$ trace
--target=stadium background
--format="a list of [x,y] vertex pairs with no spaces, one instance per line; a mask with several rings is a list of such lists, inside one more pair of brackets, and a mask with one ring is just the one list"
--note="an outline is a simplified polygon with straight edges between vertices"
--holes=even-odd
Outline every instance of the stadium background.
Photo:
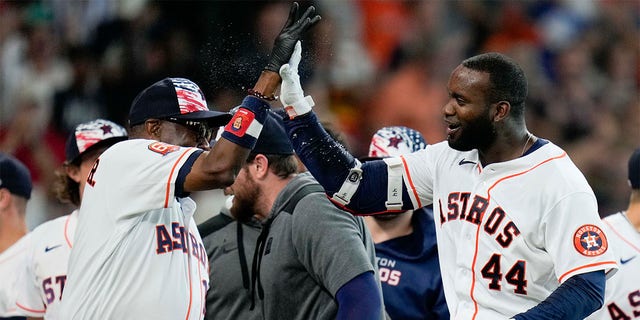
[[[640,2],[635,0],[451,1],[402,1],[329,0],[323,1],[300,1],[303,8],[314,3],[323,18],[305,42],[301,70],[304,90],[314,97],[320,118],[344,133],[351,150],[357,155],[365,155],[371,134],[382,125],[405,125],[420,130],[430,143],[445,138],[440,109],[446,96],[445,86],[449,73],[462,59],[481,52],[498,51],[511,56],[525,68],[529,81],[527,120],[530,131],[563,147],[585,174],[597,195],[602,216],[625,209],[629,194],[626,182],[626,161],[632,150],[640,145]],[[125,125],[130,102],[141,89],[166,76],[188,77],[201,85],[212,109],[227,111],[240,102],[246,89],[257,79],[274,39],[285,21],[290,3],[277,1],[181,1],[111,0],[77,1],[67,0],[0,1],[0,150],[14,154],[28,165],[37,188],[28,209],[29,229],[44,221],[70,212],[71,208],[57,203],[50,190],[54,169],[63,162],[65,136],[78,123],[101,116]],[[194,195],[199,202],[199,221],[218,211],[222,196],[218,190]]]

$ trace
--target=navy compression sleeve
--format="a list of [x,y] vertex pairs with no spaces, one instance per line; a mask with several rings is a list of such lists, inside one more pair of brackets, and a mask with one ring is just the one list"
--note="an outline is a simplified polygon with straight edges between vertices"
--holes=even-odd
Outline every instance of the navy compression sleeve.
[[517,315],[512,318],[518,320],[523,320],[540,319],[549,320],[553,319],[574,320],[583,319],[600,308],[603,304],[606,278],[604,271],[600,270],[584,274],[576,275],[568,279],[561,285],[546,299],[536,306],[523,313]]
[[341,287],[336,294],[336,298],[338,305],[338,311],[336,316],[336,320],[355,320],[360,319],[367,320],[383,318],[383,305],[381,292],[373,272],[365,272],[352,279]]
[[356,164],[356,159],[343,147],[334,140],[324,129],[319,123],[315,114],[311,112],[291,120],[287,117],[284,118],[284,123],[291,141],[297,154],[307,168],[318,181],[325,189],[328,194],[332,194],[339,190],[349,172]]
[[[291,141],[297,154],[310,172],[324,188],[329,197],[339,190],[350,171],[356,164],[356,159],[342,146],[333,139],[322,127],[315,114],[313,112],[300,116],[292,120],[284,116],[284,123]],[[382,160],[365,162],[362,166],[363,176],[358,189],[345,209],[360,214],[371,214],[386,212],[387,187],[388,175],[386,165]],[[403,181],[403,210],[413,209],[412,204]]]

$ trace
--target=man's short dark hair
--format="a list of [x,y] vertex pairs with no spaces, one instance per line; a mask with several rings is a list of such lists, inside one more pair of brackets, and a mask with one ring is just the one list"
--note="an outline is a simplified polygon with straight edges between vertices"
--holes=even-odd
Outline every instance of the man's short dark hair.
[[[298,162],[297,158],[293,155],[275,154],[263,154],[268,160],[268,167],[278,176],[283,179],[288,177],[293,174],[298,172]],[[248,157],[246,163],[252,162],[255,158],[257,154],[252,152]]]
[[489,81],[491,86],[488,96],[489,102],[494,103],[500,101],[508,101],[511,105],[511,112],[515,118],[521,119],[524,115],[524,108],[527,95],[527,80],[524,72],[517,63],[503,54],[493,52],[491,53],[486,53],[474,56],[463,61],[462,65],[467,68],[478,71],[489,73],[490,77]]

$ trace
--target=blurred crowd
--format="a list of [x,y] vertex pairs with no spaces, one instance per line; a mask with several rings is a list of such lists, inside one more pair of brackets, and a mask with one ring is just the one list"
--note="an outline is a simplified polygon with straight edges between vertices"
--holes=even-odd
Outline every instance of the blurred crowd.
[[[637,0],[425,1],[320,0],[299,2],[303,8],[313,3],[324,19],[314,29],[305,46],[301,71],[306,94],[313,95],[320,118],[342,132],[355,155],[366,155],[370,137],[381,126],[403,125],[420,130],[430,144],[446,138],[440,109],[447,97],[445,85],[451,70],[465,58],[481,52],[496,51],[507,54],[523,66],[529,79],[528,126],[533,134],[551,140],[566,150],[588,179],[598,197],[601,216],[625,209],[629,194],[625,182],[627,154],[640,145],[640,4]],[[0,150],[11,153],[28,165],[36,187],[28,212],[29,228],[71,210],[55,201],[50,188],[55,169],[64,160],[64,142],[69,132],[79,123],[101,117],[126,126],[129,104],[140,90],[166,76],[191,78],[203,88],[211,109],[228,111],[239,103],[266,63],[267,55],[289,9],[289,1],[219,1],[77,0],[5,1],[0,1]]]

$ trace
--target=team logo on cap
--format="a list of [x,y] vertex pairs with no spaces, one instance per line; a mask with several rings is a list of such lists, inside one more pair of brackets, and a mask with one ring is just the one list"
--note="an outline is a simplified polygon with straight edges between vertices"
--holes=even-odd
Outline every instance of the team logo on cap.
[[594,225],[582,225],[574,234],[574,246],[579,253],[585,256],[598,256],[602,254],[606,251],[608,247],[608,243],[605,235],[602,230],[598,227]]
[[175,89],[181,114],[186,114],[199,111],[207,111],[209,110],[203,93],[197,84],[187,79],[181,78],[170,78],[173,84]]

